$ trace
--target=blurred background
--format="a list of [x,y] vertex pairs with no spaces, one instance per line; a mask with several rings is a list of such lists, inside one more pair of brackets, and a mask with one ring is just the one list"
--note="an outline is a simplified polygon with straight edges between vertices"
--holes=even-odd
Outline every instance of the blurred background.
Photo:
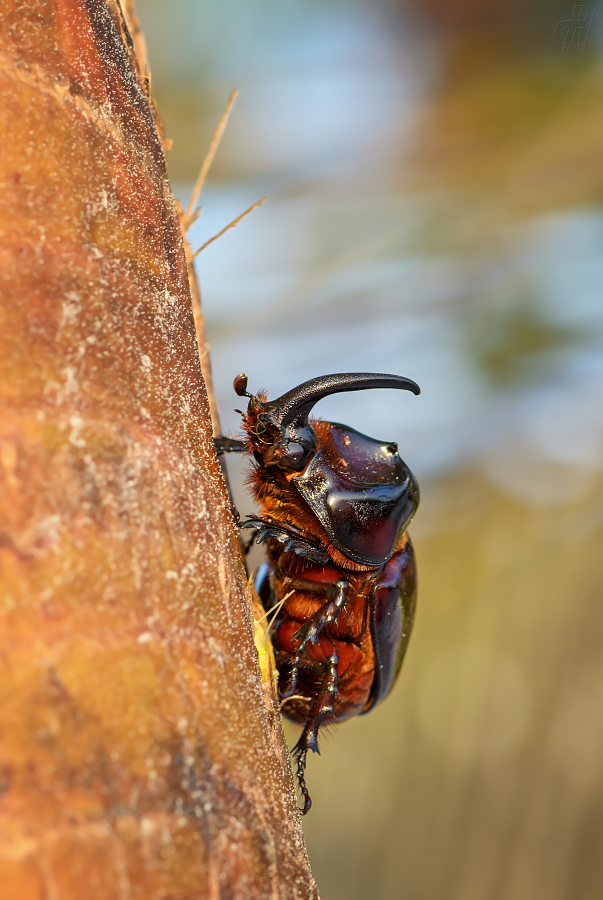
[[[603,8],[542,0],[146,0],[137,0],[152,67],[152,88],[173,147],[167,160],[176,194],[186,202],[230,90],[241,91],[201,201],[204,210],[189,236],[194,249],[264,194],[269,201],[196,258],[224,431],[239,429],[232,378],[243,370],[254,392],[263,387],[274,397],[309,377],[336,371],[394,371],[419,381],[422,397],[382,390],[323,400],[316,413],[398,444],[422,486],[422,503],[411,530],[418,556],[420,591],[416,625],[400,681],[382,707],[323,736],[321,757],[309,759],[308,780],[315,806],[303,822],[312,865],[323,900],[598,900],[603,897],[603,69]],[[229,462],[240,512],[252,511],[237,463]]]

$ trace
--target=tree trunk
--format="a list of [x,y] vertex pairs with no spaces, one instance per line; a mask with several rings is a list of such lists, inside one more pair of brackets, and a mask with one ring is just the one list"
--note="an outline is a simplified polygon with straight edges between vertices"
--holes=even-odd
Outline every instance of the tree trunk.
[[117,0],[2,0],[0,20],[1,190],[0,194],[0,892],[2,900],[80,900],[84,898],[306,898],[319,896],[309,871],[269,665],[263,683],[254,641],[253,610],[220,468],[213,451],[208,400],[200,369],[184,245],[146,79],[133,51],[144,46],[134,27],[135,45]]

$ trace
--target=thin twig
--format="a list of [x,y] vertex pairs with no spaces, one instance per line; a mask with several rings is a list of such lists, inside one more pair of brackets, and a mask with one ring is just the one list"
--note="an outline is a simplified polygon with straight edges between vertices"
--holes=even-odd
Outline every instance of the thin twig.
[[186,218],[187,225],[187,229],[191,227],[197,219],[201,213],[202,207],[198,206],[191,215]]
[[280,610],[288,598],[295,593],[293,590],[284,596],[282,600],[277,603],[269,612],[272,612],[273,609],[277,609],[274,615],[268,624],[266,628],[266,632],[263,641],[263,645],[266,646],[267,639],[273,624],[277,617]]
[[240,215],[219,232],[207,241],[193,253],[192,258],[193,259],[204,249],[230,229],[234,227],[246,216],[260,206],[266,201],[266,196],[258,201]]
[[189,202],[184,219],[184,226],[186,230],[192,222],[191,217],[192,211],[196,203],[204,184],[206,177],[214,158],[229,117],[232,106],[238,94],[238,90],[234,89],[230,95],[207,152],[202,164],[200,172]]
[[[272,607],[265,612],[263,616],[256,620],[258,624],[265,620],[270,614],[276,610],[280,609],[285,601],[292,595],[293,591],[291,591],[281,600],[277,601]],[[253,581],[249,583],[253,585]]]

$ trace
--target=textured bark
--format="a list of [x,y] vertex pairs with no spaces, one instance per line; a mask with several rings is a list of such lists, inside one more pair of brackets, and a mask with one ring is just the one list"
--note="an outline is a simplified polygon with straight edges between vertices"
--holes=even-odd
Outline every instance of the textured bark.
[[83,898],[317,897],[304,850],[290,770],[268,666],[262,678],[254,645],[253,612],[220,469],[213,452],[208,399],[200,372],[184,246],[146,81],[119,5],[101,0],[2,1],[0,16],[0,286],[0,894],[4,900],[72,900]]

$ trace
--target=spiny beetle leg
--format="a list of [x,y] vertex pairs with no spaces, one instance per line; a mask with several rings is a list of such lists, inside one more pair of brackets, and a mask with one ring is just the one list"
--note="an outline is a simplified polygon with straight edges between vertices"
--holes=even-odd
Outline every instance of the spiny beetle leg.
[[258,530],[255,539],[258,544],[262,543],[269,538],[273,538],[283,544],[286,551],[292,551],[301,556],[309,559],[320,564],[326,564],[330,558],[327,552],[308,541],[286,525],[278,524],[271,519],[248,515],[245,521],[239,524],[239,528],[254,528]]
[[296,690],[301,660],[308,642],[314,643],[325,626],[335,621],[345,604],[348,590],[348,584],[345,580],[341,580],[336,584],[337,592],[336,596],[321,606],[318,611],[308,618],[304,624],[294,634],[291,640],[298,644],[291,668],[289,683],[286,689],[281,692],[281,697],[285,698],[291,696]]
[[288,683],[287,687],[279,690],[279,695],[282,700],[289,698],[294,694],[297,688],[297,683],[301,658],[301,654],[296,654],[293,661],[289,675]]
[[214,447],[218,456],[231,452],[243,453],[247,451],[248,447],[246,442],[230,438],[221,435],[214,438]]
[[337,582],[337,593],[335,597],[329,600],[321,606],[317,612],[310,616],[300,628],[293,634],[292,641],[298,644],[297,653],[302,654],[308,642],[315,643],[322,629],[336,620],[345,604],[349,585],[344,579]]
[[338,688],[338,677],[337,673],[338,657],[334,652],[324,663],[327,667],[319,689],[311,707],[301,735],[292,752],[293,757],[297,765],[296,774],[299,787],[303,797],[304,803],[300,811],[301,815],[307,814],[312,804],[305,780],[306,759],[308,750],[319,753],[318,742],[318,731],[324,721],[333,711],[333,700]]

